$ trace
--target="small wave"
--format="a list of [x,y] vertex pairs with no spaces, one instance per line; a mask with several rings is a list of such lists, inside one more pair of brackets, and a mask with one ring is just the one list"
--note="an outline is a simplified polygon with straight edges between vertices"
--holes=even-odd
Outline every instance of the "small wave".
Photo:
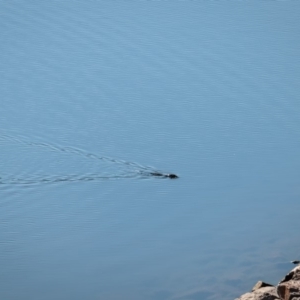
[[[40,174],[39,175],[27,174],[19,176],[11,175],[6,175],[0,174],[0,184],[13,185],[32,185],[67,182],[100,181],[123,179],[143,179],[152,178],[161,179],[168,178],[168,173],[163,172],[149,166],[144,166],[135,162],[126,161],[96,154],[75,147],[56,145],[43,142],[30,140],[26,137],[22,137],[17,135],[1,134],[0,137],[0,141],[16,143],[28,147],[39,148],[57,153],[62,153],[78,156],[82,159],[87,160],[91,160],[103,166],[108,164],[114,166],[114,170],[110,170],[110,174],[106,171],[105,173],[81,174],[46,175]],[[159,176],[156,174],[162,174]]]

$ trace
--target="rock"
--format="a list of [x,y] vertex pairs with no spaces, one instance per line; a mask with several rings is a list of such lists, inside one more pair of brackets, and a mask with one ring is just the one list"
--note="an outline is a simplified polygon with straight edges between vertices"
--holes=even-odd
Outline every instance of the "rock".
[[252,292],[263,287],[272,287],[273,285],[266,283],[262,281],[258,281],[252,289]]
[[272,286],[265,286],[267,287],[263,287],[259,288],[252,292],[242,295],[241,297],[236,299],[237,300],[278,300],[280,299],[277,294],[276,289],[276,287]]
[[282,281],[280,281],[277,287],[277,292],[281,300],[296,300],[300,299],[300,266],[298,266],[288,273]]
[[245,294],[234,300],[300,300],[300,266],[297,266],[286,275],[283,280],[281,280],[277,286],[273,286],[267,283],[260,281],[256,283],[251,292]]

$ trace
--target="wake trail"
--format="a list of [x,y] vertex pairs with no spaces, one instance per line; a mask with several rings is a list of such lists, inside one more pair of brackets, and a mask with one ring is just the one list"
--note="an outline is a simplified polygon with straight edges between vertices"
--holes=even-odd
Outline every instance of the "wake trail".
[[169,178],[175,178],[168,175],[168,174],[160,171],[149,166],[144,166],[135,162],[132,162],[99,155],[77,148],[69,146],[63,146],[37,141],[32,141],[27,138],[18,136],[17,135],[1,134],[0,137],[0,141],[7,141],[36,148],[42,148],[49,151],[53,151],[59,153],[69,154],[78,156],[82,158],[94,161],[98,163],[102,162],[114,165],[118,165],[121,170],[115,174],[101,174],[97,173],[80,175],[76,174],[66,175],[54,175],[50,176],[38,175],[34,176],[26,175],[26,178],[22,177],[22,178],[15,176],[0,176],[0,184],[19,185],[28,185],[43,184],[65,182],[74,182],[104,180],[126,179],[133,178],[144,179],[154,177],[158,179]]

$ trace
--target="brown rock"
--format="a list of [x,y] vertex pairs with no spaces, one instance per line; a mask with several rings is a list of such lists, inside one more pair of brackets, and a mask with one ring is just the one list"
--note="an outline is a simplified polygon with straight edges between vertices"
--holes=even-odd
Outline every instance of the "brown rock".
[[265,286],[267,287],[263,287],[259,288],[252,292],[244,294],[241,297],[236,299],[237,300],[278,300],[280,299],[277,294],[276,289],[276,287],[270,286]]
[[282,281],[280,281],[277,287],[277,292],[281,300],[292,300],[300,299],[300,266],[298,266],[288,273]]
[[272,287],[273,285],[266,283],[262,281],[258,281],[252,289],[252,292],[263,287]]

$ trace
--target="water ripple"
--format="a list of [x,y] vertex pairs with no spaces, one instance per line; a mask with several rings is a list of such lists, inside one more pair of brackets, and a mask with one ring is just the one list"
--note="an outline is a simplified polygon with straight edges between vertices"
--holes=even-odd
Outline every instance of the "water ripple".
[[[96,165],[102,167],[102,172],[87,173],[79,174],[74,173],[64,174],[48,175],[40,174],[41,171],[37,174],[27,171],[21,175],[8,174],[4,175],[0,175],[0,184],[29,185],[44,184],[64,182],[96,181],[103,180],[128,179],[132,178],[139,179],[155,178],[160,179],[169,178],[169,173],[161,171],[152,167],[139,164],[138,163],[99,155],[75,147],[56,145],[44,142],[30,140],[27,137],[7,134],[0,134],[0,141],[2,144],[7,142],[20,145],[28,148],[47,150],[46,154],[42,154],[45,160],[49,158],[47,153],[66,154],[65,158],[59,156],[59,162],[56,170],[60,172],[64,168],[61,163],[69,158],[74,158],[74,155],[89,162],[93,162],[93,168]],[[21,168],[25,166],[28,159],[24,156],[19,164]],[[50,160],[51,164],[54,160],[58,160],[57,157],[52,158],[50,155]],[[39,162],[38,161],[31,164],[39,166]],[[9,145],[9,149],[14,149],[13,145]],[[17,152],[13,156],[21,156]],[[33,154],[31,160],[36,156],[33,151]],[[78,161],[76,161],[71,164],[76,165]],[[44,173],[44,169],[48,167],[42,167]],[[14,159],[14,164],[17,164]]]

